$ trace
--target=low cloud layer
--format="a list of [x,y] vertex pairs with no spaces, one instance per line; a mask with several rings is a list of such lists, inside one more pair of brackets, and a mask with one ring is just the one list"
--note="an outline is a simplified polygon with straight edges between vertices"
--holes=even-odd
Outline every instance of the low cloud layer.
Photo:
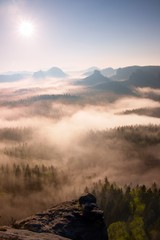
[[[87,160],[92,166],[92,148],[87,146],[87,142],[84,140],[90,131],[102,131],[120,127],[121,126],[127,126],[155,124],[160,124],[160,119],[150,116],[139,116],[135,114],[125,115],[127,114],[117,114],[125,110],[131,110],[140,107],[160,107],[159,103],[150,99],[145,98],[127,97],[123,97],[120,99],[113,102],[103,102],[104,95],[101,101],[99,96],[97,103],[93,96],[82,94],[82,98],[77,102],[73,100],[70,102],[58,100],[47,100],[43,99],[35,102],[32,102],[28,105],[23,105],[20,100],[16,105],[9,104],[9,105],[2,104],[1,109],[1,115],[0,124],[5,128],[28,128],[33,130],[32,138],[28,139],[28,144],[34,144],[36,150],[40,144],[49,150],[53,147],[61,155],[62,163],[61,161],[62,168],[64,167],[66,162],[73,158],[77,162],[76,158],[78,158],[87,152],[91,155]],[[33,96],[38,95],[42,92],[40,88],[36,88],[38,83],[34,81],[31,88],[27,91],[22,91],[20,86],[13,84],[12,88],[8,89],[8,94],[14,97],[10,99],[4,95],[3,103],[10,101],[10,102],[22,99],[27,99]],[[103,173],[113,176],[112,171],[115,172],[116,170],[117,163],[115,159],[114,152],[107,144],[104,148],[108,148],[109,155],[112,160],[108,165],[108,169]],[[48,87],[51,83],[47,81],[46,86],[43,82],[43,90],[47,95],[49,87]],[[122,162],[123,154],[118,152],[115,157],[118,158],[118,162]],[[103,154],[104,149],[100,149],[97,154],[100,159],[104,157]],[[59,83],[59,87],[56,88],[63,94],[63,89],[61,89],[61,83]],[[73,86],[65,84],[65,88],[70,90]],[[102,176],[102,171],[98,171],[97,175]],[[51,87],[49,94],[55,92]],[[7,142],[7,147],[9,147],[11,143]],[[54,156],[54,160],[53,164],[57,164]],[[53,157],[48,153],[50,159]],[[69,164],[74,165],[75,163],[70,162]],[[122,171],[126,171],[122,167]],[[125,162],[125,169],[127,165]],[[118,171],[121,169],[119,166]],[[5,90],[7,94],[7,88]]]
[[[41,201],[42,196],[47,192],[48,196],[44,204],[46,206],[52,202],[62,201],[76,196],[82,192],[85,187],[107,176],[110,181],[117,181],[120,185],[129,184],[150,184],[154,181],[160,183],[159,171],[160,169],[160,147],[159,130],[160,119],[156,117],[132,114],[118,114],[123,111],[135,109],[141,107],[159,107],[159,102],[146,98],[123,96],[111,101],[107,94],[95,95],[81,89],[74,91],[74,87],[68,83],[61,88],[62,82],[57,87],[58,94],[63,94],[56,98],[39,97],[35,102],[34,96],[43,96],[43,94],[56,94],[55,89],[51,83],[44,84],[43,88],[39,88],[37,83],[33,83],[33,88],[28,89],[28,85],[22,87],[16,83],[9,88],[4,84],[4,91],[0,101],[1,118],[0,116],[0,136],[1,140],[0,147],[0,164],[12,166],[16,164],[24,165],[28,164],[34,168],[35,165],[55,166],[58,178],[57,183],[58,189],[46,185],[40,193],[34,194],[30,197],[32,209],[34,200],[39,199],[37,206],[41,209],[43,205]],[[20,213],[16,216],[14,207],[10,205],[10,198],[6,197],[8,200],[0,199],[3,203],[8,201],[9,211],[13,212],[17,218],[22,217]],[[22,195],[19,199],[16,195],[15,205],[17,206],[24,200]],[[25,213],[26,215],[31,213],[28,207]],[[73,92],[78,97],[74,98],[72,96]],[[12,171],[10,173],[12,177]]]

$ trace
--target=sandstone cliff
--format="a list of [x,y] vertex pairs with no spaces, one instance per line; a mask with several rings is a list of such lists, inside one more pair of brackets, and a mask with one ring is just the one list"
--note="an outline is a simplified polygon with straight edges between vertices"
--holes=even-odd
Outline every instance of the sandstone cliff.
[[108,240],[107,231],[103,217],[103,213],[98,207],[96,203],[96,199],[93,195],[88,193],[77,200],[68,201],[53,207],[43,212],[35,214],[35,215],[19,221],[15,222],[12,228],[8,227],[4,227],[0,229],[0,240],[4,239],[13,240],[33,240],[37,239],[54,240],[63,240],[67,239],[78,240]]

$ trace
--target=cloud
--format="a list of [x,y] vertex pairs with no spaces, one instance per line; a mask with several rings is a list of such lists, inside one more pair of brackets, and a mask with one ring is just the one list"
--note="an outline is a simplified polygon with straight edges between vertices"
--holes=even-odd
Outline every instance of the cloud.
[[145,93],[143,94],[148,93],[154,93],[158,95],[160,94],[160,89],[155,89],[147,87],[145,88],[136,88],[137,92],[141,93]]
[[[107,99],[108,95],[102,94],[96,95],[76,90],[76,94],[80,94],[78,100],[73,99],[69,101],[63,98],[63,92],[73,90],[69,93],[74,93],[74,89],[67,83],[63,84],[60,82],[53,85],[51,78],[47,83],[40,84],[31,79],[27,79],[20,84],[14,83],[11,85],[4,83],[1,89],[0,104],[1,115],[0,120],[0,137],[1,141],[0,146],[0,161],[1,165],[9,164],[12,167],[14,163],[23,165],[28,164],[33,168],[35,164],[55,167],[58,178],[58,188],[54,188],[46,184],[42,191],[29,197],[30,205],[23,210],[19,205],[23,202],[24,197],[15,195],[13,207],[9,195],[5,199],[2,204],[6,203],[5,209],[16,217],[22,217],[21,212],[27,215],[31,213],[31,206],[33,212],[35,201],[37,210],[54,202],[62,201],[78,195],[82,193],[85,187],[107,176],[110,181],[115,181],[122,185],[130,183],[136,184],[139,183],[151,184],[153,181],[160,182],[159,172],[160,168],[160,150],[159,129],[160,119],[147,116],[139,116],[135,114],[128,115],[116,114],[124,110],[133,109],[139,107],[158,107],[159,103],[150,99],[131,97],[122,97],[113,101]],[[56,94],[57,91],[62,97],[55,100],[45,100],[42,98],[29,104],[25,104],[19,99],[28,100],[34,96],[38,96],[42,94]],[[16,207],[22,210],[16,213]],[[150,124],[159,125],[151,128]],[[44,203],[43,198],[45,194],[47,197]],[[124,129],[119,127],[124,125]],[[12,170],[10,176],[12,180]],[[20,181],[23,185],[24,181]]]
[[126,97],[124,98],[123,98],[115,102],[111,105],[110,106],[110,110],[111,108],[114,113],[116,112],[120,112],[128,110],[131,110],[137,108],[145,108],[149,106],[150,107],[159,107],[160,105],[160,103],[150,99],[145,98],[141,97],[143,98],[130,97]]

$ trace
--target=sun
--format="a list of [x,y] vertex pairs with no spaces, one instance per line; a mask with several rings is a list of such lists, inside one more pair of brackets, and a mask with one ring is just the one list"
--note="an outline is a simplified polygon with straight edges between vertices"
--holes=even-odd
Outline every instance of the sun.
[[31,37],[33,35],[34,31],[34,26],[32,22],[28,21],[23,21],[20,23],[19,30],[21,35],[25,37]]

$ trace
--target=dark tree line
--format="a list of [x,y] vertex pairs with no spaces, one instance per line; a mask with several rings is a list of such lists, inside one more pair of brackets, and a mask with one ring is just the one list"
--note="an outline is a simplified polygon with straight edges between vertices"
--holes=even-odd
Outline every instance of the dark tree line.
[[35,192],[43,191],[45,188],[50,187],[54,189],[58,188],[59,187],[66,182],[67,182],[67,176],[63,172],[58,170],[53,166],[37,165],[22,164],[4,165],[3,164],[0,168],[0,193],[17,194],[31,194]]
[[104,182],[100,181],[94,184],[92,188],[92,192],[97,196],[99,206],[104,210],[104,215],[105,219],[108,229],[110,240],[160,240],[160,188],[154,182],[151,187],[143,185],[130,186],[130,185],[123,187],[118,187],[114,182],[113,184],[109,183],[107,177]]

